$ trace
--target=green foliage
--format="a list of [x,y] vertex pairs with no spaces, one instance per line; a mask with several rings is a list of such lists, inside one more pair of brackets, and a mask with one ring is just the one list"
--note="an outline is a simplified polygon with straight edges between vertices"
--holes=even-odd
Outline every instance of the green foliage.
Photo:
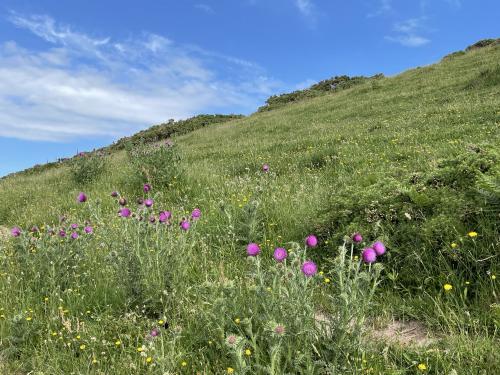
[[130,179],[131,185],[139,186],[143,183],[148,182],[159,188],[164,188],[169,186],[182,172],[179,165],[181,159],[177,147],[169,143],[159,143],[155,144],[141,144],[133,146],[128,146],[127,151],[129,161],[135,173]]
[[71,160],[70,169],[71,177],[74,183],[78,185],[83,185],[88,184],[95,181],[105,172],[107,164],[104,156],[100,154],[96,153],[88,154],[82,153]]
[[495,46],[499,44],[500,44],[500,38],[496,39],[487,39],[481,40],[471,45],[466,48],[466,51],[482,48],[489,46]]
[[378,74],[370,78],[361,76],[350,77],[345,75],[341,76],[337,76],[317,83],[304,90],[298,90],[291,93],[287,93],[279,95],[273,95],[266,100],[266,104],[258,109],[259,112],[268,111],[282,107],[290,103],[293,103],[320,96],[330,93],[344,90],[368,81],[372,81],[374,82],[384,77],[383,74]]
[[119,140],[108,148],[112,150],[118,150],[126,148],[126,144],[134,145],[148,143],[153,143],[168,139],[174,136],[182,135],[204,127],[212,125],[243,118],[245,116],[232,114],[230,115],[209,115],[206,114],[202,115],[198,115],[188,119],[176,121],[172,119],[165,123],[153,126],[145,130],[139,132],[130,137],[126,137]]
[[[268,113],[258,113],[230,123],[205,127],[176,138],[173,157],[156,155],[155,142],[130,144],[127,151],[115,151],[108,156],[109,166],[100,178],[83,189],[72,181],[66,164],[37,174],[14,175],[0,181],[0,373],[100,373],[225,373],[230,366],[237,373],[349,373],[417,374],[419,362],[426,364],[428,374],[498,374],[499,283],[499,175],[498,110],[500,103],[496,78],[500,49],[487,47],[468,51],[445,62],[358,85],[333,95],[320,95]],[[438,337],[426,346],[400,345],[356,333],[375,330],[385,322],[417,319]],[[359,253],[377,239],[387,244],[378,286],[370,300],[377,269],[361,266],[355,279]],[[49,230],[87,221],[95,227],[95,233],[76,239],[45,236]],[[297,268],[303,256],[315,260],[324,274],[305,282]],[[117,218],[118,203],[108,194],[115,190],[126,196],[135,219]],[[180,175],[153,182],[153,191],[144,195],[141,184],[169,173],[160,171],[172,161]],[[178,224],[196,206],[204,213],[187,233],[179,231]],[[293,250],[286,264],[291,277],[271,257],[275,246]],[[245,244],[250,241],[261,243],[260,263],[245,257]],[[298,245],[308,233],[320,234],[320,246],[305,251]],[[365,240],[350,255],[350,245],[336,249],[355,232],[361,232]],[[158,224],[158,211],[165,209],[175,212],[170,226]],[[135,204],[135,196],[154,198],[154,207],[148,210]],[[277,324],[283,324],[289,334],[279,338],[272,333]],[[20,239],[7,235],[14,224],[24,229]],[[90,199],[86,204],[75,203],[77,192],[84,191]],[[228,347],[226,338],[234,333],[238,347]],[[34,225],[40,226],[43,236],[26,233]],[[147,333],[158,327],[161,334],[153,341]],[[153,148],[153,156],[133,152]],[[69,217],[64,224],[57,220],[62,213]],[[263,163],[270,164],[269,173],[262,172]],[[481,84],[466,89],[475,80]]]

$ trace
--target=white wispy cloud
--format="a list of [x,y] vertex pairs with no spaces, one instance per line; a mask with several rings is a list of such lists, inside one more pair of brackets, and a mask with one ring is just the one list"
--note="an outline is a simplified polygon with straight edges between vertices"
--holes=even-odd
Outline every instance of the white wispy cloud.
[[317,21],[317,15],[316,8],[312,0],[293,0],[296,7],[302,15],[306,18],[309,23],[310,26],[315,26]]
[[367,14],[367,17],[371,18],[372,17],[377,17],[382,15],[391,13],[393,11],[393,7],[392,0],[379,0],[379,1],[376,6],[376,9],[370,13]]
[[398,43],[404,46],[409,47],[419,47],[428,44],[431,40],[421,35],[422,33],[426,31],[425,23],[426,21],[426,17],[420,17],[418,18],[413,18],[409,19],[399,22],[395,23],[393,27],[393,35],[386,36],[385,39],[392,42]]
[[215,10],[209,5],[204,3],[199,3],[194,5],[195,8],[209,14],[215,14]]
[[204,112],[251,112],[264,99],[282,84],[267,76],[265,71],[255,63],[205,50],[196,46],[180,45],[174,41],[160,35],[145,33],[138,37],[125,40],[113,40],[108,37],[92,36],[59,23],[45,15],[25,16],[12,13],[9,19],[16,26],[30,31],[47,42],[44,50],[25,49],[13,40],[0,45],[0,135],[24,139],[56,141],[72,140],[79,137],[122,136],[171,118],[178,119]]
[[462,4],[462,0],[445,0],[447,3],[456,8],[461,8]]

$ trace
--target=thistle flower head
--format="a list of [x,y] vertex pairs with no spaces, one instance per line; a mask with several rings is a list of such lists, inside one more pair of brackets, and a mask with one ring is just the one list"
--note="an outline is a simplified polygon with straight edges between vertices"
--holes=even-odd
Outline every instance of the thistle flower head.
[[285,327],[283,325],[279,324],[274,328],[274,333],[278,335],[283,335],[285,332]]
[[304,262],[301,268],[301,270],[306,277],[310,277],[316,274],[317,272],[317,265],[312,261],[308,261]]
[[360,243],[363,239],[363,238],[360,233],[355,233],[352,237],[352,241],[355,243]]
[[180,224],[181,229],[185,231],[188,231],[190,227],[190,222],[187,220],[182,220]]
[[11,235],[14,237],[19,237],[21,234],[21,229],[18,227],[13,227],[11,230]]
[[66,233],[62,228],[59,232],[59,236],[63,238],[66,237]]
[[274,259],[278,262],[282,262],[283,260],[287,258],[288,255],[286,249],[284,248],[278,247],[280,248],[276,248],[273,254]]
[[378,241],[374,243],[373,243],[372,247],[375,251],[377,256],[381,256],[382,255],[386,252],[386,248],[384,244],[382,242]]
[[87,197],[85,193],[81,192],[80,192],[77,197],[77,201],[80,203],[86,202],[87,201]]
[[127,200],[126,199],[122,197],[122,198],[119,199],[119,205],[124,206],[127,204]]
[[262,167],[262,169],[264,172],[268,172],[270,167],[269,166],[268,164],[264,164]]
[[154,329],[150,332],[150,336],[153,337],[157,337],[160,333],[160,331],[159,330],[155,328],[156,329]]
[[246,250],[248,255],[251,256],[257,256],[260,252],[261,251],[259,245],[255,243],[250,243],[249,245],[248,243]]
[[163,211],[159,213],[159,220],[162,224],[163,223],[170,219],[171,217],[172,216],[170,211]]
[[201,216],[201,210],[198,208],[196,208],[192,211],[191,215],[192,219],[196,220],[200,218]]
[[305,242],[307,246],[312,248],[317,246],[318,242],[317,238],[316,236],[311,234],[312,235],[307,236]]
[[93,227],[91,226],[85,226],[84,229],[85,233],[90,234],[94,233],[93,232]]
[[143,188],[144,192],[149,192],[151,189],[152,188],[150,184],[147,183],[143,185]]
[[78,228],[78,224],[74,223],[73,223],[70,225],[71,229],[77,229]]
[[365,248],[362,252],[362,258],[364,262],[370,264],[375,262],[377,257],[377,255],[374,249],[372,248]]
[[144,201],[144,205],[147,207],[152,207],[153,205],[153,200],[151,199],[147,199]]
[[124,217],[129,217],[131,215],[131,211],[130,209],[125,207],[125,208],[120,209],[119,212],[119,216]]
[[77,232],[72,232],[71,237],[71,238],[75,240],[75,238],[76,240],[79,236]]
[[110,193],[111,197],[118,197],[118,192],[116,191],[114,191]]

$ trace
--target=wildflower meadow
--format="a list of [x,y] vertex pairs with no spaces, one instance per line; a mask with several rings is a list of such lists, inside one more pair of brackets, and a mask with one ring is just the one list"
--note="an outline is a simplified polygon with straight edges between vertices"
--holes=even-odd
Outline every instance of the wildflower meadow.
[[498,76],[499,47],[488,46],[392,77],[363,82],[337,92],[214,124],[165,140],[129,142],[118,149],[77,155],[71,161],[40,171],[28,171],[0,179],[0,374],[64,375],[69,374],[494,374],[500,373],[499,335],[499,193],[500,159],[498,137],[500,94],[498,85],[472,84],[485,75]]

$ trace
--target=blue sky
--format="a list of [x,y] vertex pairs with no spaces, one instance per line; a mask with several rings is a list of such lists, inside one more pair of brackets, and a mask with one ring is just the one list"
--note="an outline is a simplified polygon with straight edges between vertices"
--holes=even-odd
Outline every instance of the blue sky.
[[58,0],[2,0],[0,7],[0,175],[108,144],[117,139],[171,118],[178,119],[201,113],[252,113],[270,95],[305,87],[316,81],[336,75],[372,75],[378,73],[392,75],[412,67],[426,65],[437,61],[444,55],[485,38],[500,37],[500,0],[202,0],[198,1]]

